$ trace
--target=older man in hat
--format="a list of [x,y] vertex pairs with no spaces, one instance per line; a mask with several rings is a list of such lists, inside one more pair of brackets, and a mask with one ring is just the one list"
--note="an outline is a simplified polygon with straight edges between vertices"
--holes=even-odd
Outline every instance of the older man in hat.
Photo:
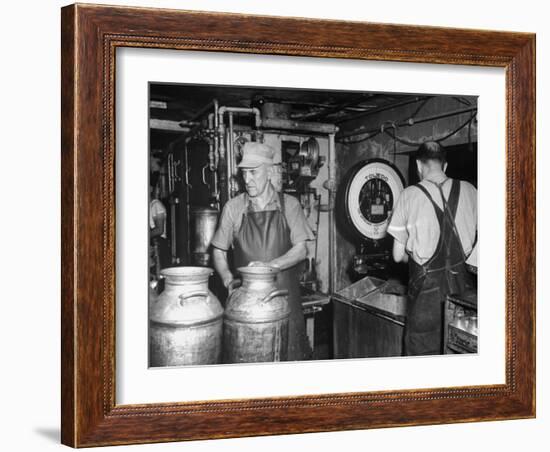
[[439,143],[431,141],[420,145],[415,156],[420,182],[405,189],[399,196],[387,232],[394,237],[393,255],[395,262],[409,262],[409,273],[407,317],[404,340],[404,355],[442,354],[443,309],[446,295],[452,293],[462,293],[473,287],[472,276],[467,272],[466,262],[476,244],[477,233],[477,190],[467,182],[448,178],[445,173],[447,167],[445,150]]
[[226,288],[234,277],[228,263],[227,254],[229,248],[233,246],[233,260],[235,268],[250,265],[267,265],[279,268],[278,287],[289,290],[290,315],[288,361],[308,359],[311,353],[307,340],[300,295],[299,276],[296,265],[306,257],[306,241],[313,239],[313,234],[306,220],[300,204],[294,197],[277,192],[272,185],[274,150],[267,145],[250,141],[243,146],[243,159],[238,166],[241,170],[246,189],[246,192],[228,201],[224,207],[218,228],[212,240],[214,265]]

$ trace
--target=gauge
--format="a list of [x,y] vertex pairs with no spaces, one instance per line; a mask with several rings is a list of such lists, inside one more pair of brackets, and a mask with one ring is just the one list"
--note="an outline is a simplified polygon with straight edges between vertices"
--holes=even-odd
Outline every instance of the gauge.
[[344,192],[345,214],[348,222],[355,232],[364,238],[378,240],[385,237],[388,223],[396,201],[404,186],[402,175],[395,166],[383,160],[373,159],[358,163],[349,171],[345,178]]

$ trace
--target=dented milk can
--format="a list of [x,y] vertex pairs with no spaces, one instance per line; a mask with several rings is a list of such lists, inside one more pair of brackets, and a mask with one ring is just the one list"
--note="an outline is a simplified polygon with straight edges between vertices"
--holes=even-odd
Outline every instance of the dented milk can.
[[[240,267],[238,270],[242,277],[242,283],[236,279],[229,287],[230,293],[227,301],[224,316],[223,357],[224,363],[242,363],[282,361],[287,360],[288,334],[290,310],[287,296],[289,291],[277,289],[276,280],[279,270],[275,268],[266,266]],[[236,288],[240,282],[240,287]]]
[[223,321],[223,309],[219,301],[208,289],[208,281],[213,269],[201,267],[174,267],[161,270],[161,275],[165,277],[165,290],[156,298],[151,298],[149,302],[149,340],[150,354],[149,359],[151,367],[210,364],[219,363],[221,359],[221,345]]

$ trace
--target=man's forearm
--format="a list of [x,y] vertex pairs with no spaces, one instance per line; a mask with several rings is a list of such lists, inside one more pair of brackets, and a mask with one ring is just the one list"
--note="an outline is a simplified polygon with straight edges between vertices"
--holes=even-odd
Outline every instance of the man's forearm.
[[300,242],[295,245],[288,251],[283,255],[267,263],[269,264],[281,268],[281,270],[285,270],[295,265],[301,261],[305,258],[307,254],[307,250],[305,242]]
[[214,247],[213,252],[213,260],[214,266],[219,275],[223,282],[225,287],[233,279],[233,275],[229,268],[227,257],[227,252]]

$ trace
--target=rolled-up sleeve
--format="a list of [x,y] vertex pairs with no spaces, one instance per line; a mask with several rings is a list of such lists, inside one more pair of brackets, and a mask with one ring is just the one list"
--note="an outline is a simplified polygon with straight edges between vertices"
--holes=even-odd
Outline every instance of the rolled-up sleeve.
[[407,211],[406,192],[402,191],[395,205],[387,230],[387,232],[403,245],[407,244],[408,237],[407,222]]
[[233,240],[233,229],[234,225],[233,212],[234,214],[231,204],[227,203],[223,208],[221,217],[216,231],[213,238],[212,237],[211,245],[216,248],[226,251],[231,247]]
[[285,215],[290,231],[290,238],[292,245],[296,245],[298,243],[306,241],[314,240],[314,235],[306,219],[300,204],[294,197],[285,195]]

